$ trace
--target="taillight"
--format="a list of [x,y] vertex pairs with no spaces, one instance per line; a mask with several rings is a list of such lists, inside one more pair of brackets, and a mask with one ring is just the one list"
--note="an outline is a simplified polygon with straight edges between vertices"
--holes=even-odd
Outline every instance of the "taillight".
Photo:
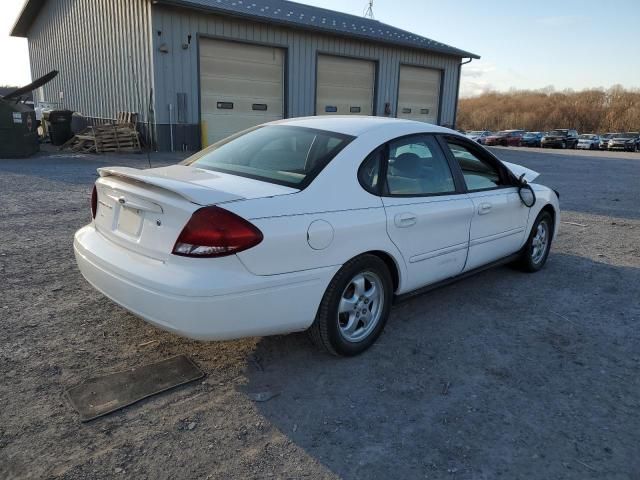
[[234,254],[250,248],[260,243],[263,238],[261,231],[256,227],[244,219],[233,213],[218,207],[213,206],[202,208],[194,212],[179,236],[174,246],[172,254],[191,257],[220,257]]
[[95,185],[94,185],[91,196],[91,206],[92,218],[94,218],[95,219],[97,211],[97,203],[98,205],[97,196],[97,189]]

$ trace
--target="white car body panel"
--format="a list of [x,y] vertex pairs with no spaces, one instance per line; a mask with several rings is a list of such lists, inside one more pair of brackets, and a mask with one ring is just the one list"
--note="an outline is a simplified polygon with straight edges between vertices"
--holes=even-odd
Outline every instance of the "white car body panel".
[[469,237],[469,253],[464,271],[472,270],[518,251],[524,243],[524,235],[527,222],[529,209],[521,202],[516,188],[507,188],[483,192],[476,192],[467,194],[474,206],[474,212]]
[[392,240],[401,252],[407,268],[407,280],[398,293],[404,293],[418,288],[427,284],[439,281],[460,274],[464,267],[468,252],[469,236],[469,227],[473,213],[473,204],[466,195],[450,195],[445,196],[412,198],[382,198],[387,214],[387,230]]
[[[356,136],[304,190],[181,165],[145,170],[117,167],[99,169],[97,217],[75,235],[74,246],[77,262],[83,275],[95,288],[130,311],[157,326],[187,337],[209,340],[284,333],[306,329],[311,325],[327,286],[342,264],[365,252],[377,252],[389,257],[397,272],[396,294],[402,294],[477,268],[518,251],[522,247],[540,210],[549,204],[556,213],[555,232],[559,225],[559,204],[555,193],[546,187],[532,183],[538,202],[530,209],[521,204],[516,187],[480,192],[413,198],[377,197],[358,185],[357,172],[364,159],[378,146],[400,136],[426,132],[463,136],[446,128],[416,122],[376,117],[340,117],[322,116],[278,121],[271,124],[308,127]],[[171,254],[178,235],[194,212],[205,205],[217,205],[244,218],[261,230],[264,241],[251,248],[225,258],[188,258]],[[539,176],[533,170],[503,162],[518,177],[524,173],[528,182]]]
[[533,182],[539,175],[539,173],[535,171],[519,165],[508,162],[502,161],[503,165],[504,165],[519,179],[523,174],[525,180],[529,183]]

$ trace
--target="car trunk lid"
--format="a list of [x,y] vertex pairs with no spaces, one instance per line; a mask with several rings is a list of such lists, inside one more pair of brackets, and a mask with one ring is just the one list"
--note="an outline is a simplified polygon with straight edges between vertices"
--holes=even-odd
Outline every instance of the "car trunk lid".
[[222,173],[209,171],[187,166],[175,165],[174,166],[143,170],[125,167],[102,168],[98,170],[100,177],[96,184],[98,205],[95,220],[96,229],[103,235],[119,245],[153,259],[164,261],[170,256],[176,240],[193,213],[203,206],[222,204],[250,199],[296,193],[296,189]]

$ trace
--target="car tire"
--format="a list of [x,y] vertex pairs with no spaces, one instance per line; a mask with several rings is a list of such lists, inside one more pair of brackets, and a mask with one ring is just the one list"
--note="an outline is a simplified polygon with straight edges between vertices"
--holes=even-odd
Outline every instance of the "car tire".
[[520,257],[516,262],[516,266],[523,271],[532,273],[540,270],[545,264],[549,254],[553,238],[554,226],[553,216],[547,211],[542,211],[538,216],[534,223],[527,241],[521,251]]
[[383,330],[390,314],[393,297],[393,282],[388,267],[380,258],[374,255],[366,254],[350,260],[336,273],[326,290],[321,302],[315,319],[308,332],[313,343],[331,354],[339,356],[355,356],[367,350],[376,340]]
[[561,145],[562,150],[563,149],[566,149],[567,148],[567,144],[564,140]]

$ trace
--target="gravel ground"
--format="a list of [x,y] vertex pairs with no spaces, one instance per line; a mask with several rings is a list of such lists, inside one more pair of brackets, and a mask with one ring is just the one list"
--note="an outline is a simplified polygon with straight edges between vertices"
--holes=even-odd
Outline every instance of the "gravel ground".
[[[146,158],[43,155],[27,160],[0,160],[0,275],[2,279],[0,363],[0,478],[153,478],[193,478],[498,479],[640,479],[640,328],[640,155],[603,155],[521,149],[493,149],[501,158],[542,171],[540,181],[560,190],[564,209],[562,227],[545,270],[530,276],[505,267],[492,270],[398,305],[377,345],[359,358],[337,359],[316,351],[302,334],[216,343],[197,343],[156,330],[99,295],[82,279],[73,262],[72,233],[89,220],[88,195],[98,166],[112,164],[145,167]],[[206,380],[176,389],[84,425],[63,397],[63,391],[89,377],[148,363],[182,353],[190,354],[207,373]],[[265,403],[251,401],[251,393],[272,392],[278,395]],[[152,156],[154,166],[176,161],[168,156]]]

